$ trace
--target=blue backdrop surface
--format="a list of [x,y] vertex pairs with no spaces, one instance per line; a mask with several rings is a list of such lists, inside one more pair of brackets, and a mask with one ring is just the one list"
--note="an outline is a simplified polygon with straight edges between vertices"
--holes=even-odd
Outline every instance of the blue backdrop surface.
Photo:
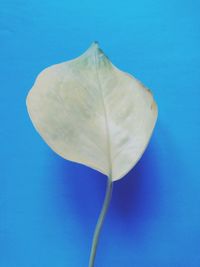
[[102,48],[116,66],[134,75],[152,90],[159,107],[159,118],[152,139],[143,157],[132,171],[123,179],[114,184],[113,196],[99,244],[95,267],[109,266],[122,267],[200,267],[200,208],[200,174],[199,167],[200,141],[200,48],[200,2],[196,0],[140,1],[76,1],[0,0],[0,114],[1,118],[0,137],[1,141],[0,158],[0,267],[78,267],[87,266],[93,231],[103,200],[107,178],[91,169],[62,159],[50,150],[33,128],[26,111],[25,98],[38,73],[46,67],[76,57],[86,50],[94,40],[98,40]]

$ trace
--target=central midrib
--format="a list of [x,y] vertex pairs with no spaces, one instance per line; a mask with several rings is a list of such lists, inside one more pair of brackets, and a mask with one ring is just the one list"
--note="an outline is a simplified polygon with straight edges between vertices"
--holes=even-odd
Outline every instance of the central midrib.
[[99,48],[95,49],[94,57],[96,73],[97,77],[98,86],[100,93],[102,101],[103,108],[104,112],[106,133],[106,143],[108,159],[109,174],[108,175],[111,180],[112,178],[112,167],[111,150],[111,146],[110,131],[109,127],[107,111],[104,99],[104,95],[103,92],[99,75],[98,68],[99,62],[97,57],[98,49]]

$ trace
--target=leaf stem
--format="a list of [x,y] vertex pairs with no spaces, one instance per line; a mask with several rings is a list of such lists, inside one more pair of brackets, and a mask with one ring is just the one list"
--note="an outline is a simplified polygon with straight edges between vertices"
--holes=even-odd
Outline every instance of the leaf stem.
[[93,237],[92,245],[91,250],[89,263],[89,267],[94,267],[94,263],[97,249],[98,241],[99,241],[99,237],[102,227],[106,214],[108,209],[112,194],[113,183],[110,177],[108,177],[107,184],[107,186],[104,201],[99,217],[97,222]]

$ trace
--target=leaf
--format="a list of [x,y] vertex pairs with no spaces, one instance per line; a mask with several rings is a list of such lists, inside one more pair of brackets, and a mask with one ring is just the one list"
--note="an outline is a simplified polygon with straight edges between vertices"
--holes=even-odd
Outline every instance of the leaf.
[[149,90],[144,87],[140,82],[130,75],[117,69],[109,60],[99,47],[97,43],[93,43],[89,49],[81,56],[73,60],[51,66],[40,73],[33,87],[30,91],[27,98],[27,106],[30,117],[35,127],[46,142],[53,150],[63,158],[83,164],[99,171],[108,176],[114,181],[121,178],[135,165],[142,155],[150,139],[157,117],[157,107]]

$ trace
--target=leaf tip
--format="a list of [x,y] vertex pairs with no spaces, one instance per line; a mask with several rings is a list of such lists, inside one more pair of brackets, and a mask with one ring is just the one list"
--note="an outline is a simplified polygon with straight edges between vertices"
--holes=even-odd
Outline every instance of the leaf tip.
[[94,41],[89,48],[88,51],[94,52],[99,50],[100,48],[98,41]]
[[95,45],[99,47],[99,42],[95,40],[93,43]]

